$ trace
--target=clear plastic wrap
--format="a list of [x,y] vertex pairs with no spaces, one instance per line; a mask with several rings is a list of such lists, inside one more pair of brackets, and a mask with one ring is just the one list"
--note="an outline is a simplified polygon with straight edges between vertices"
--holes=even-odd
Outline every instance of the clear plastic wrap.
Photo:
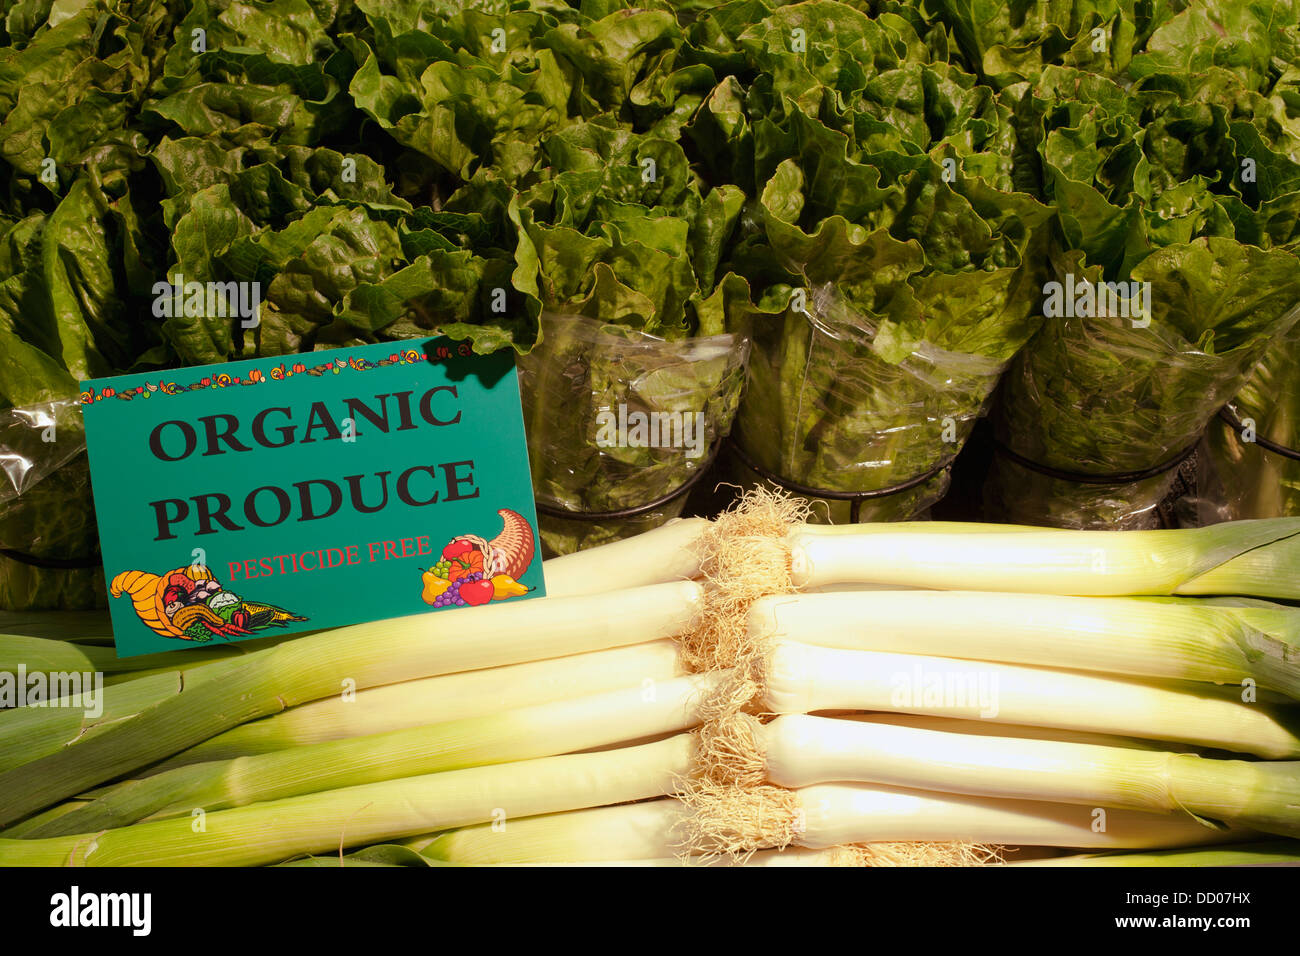
[[[541,318],[542,343],[518,362],[531,465],[545,554],[563,554],[640,533],[681,514],[686,500],[685,489],[711,464],[713,451],[731,426],[741,394],[749,345],[746,337],[727,334],[670,341],[635,330],[579,316],[544,313]],[[635,514],[603,518],[610,513],[630,511]],[[574,513],[571,519],[547,512]]]
[[107,599],[99,551],[83,423],[78,398],[70,398],[0,411],[0,610],[82,610],[105,607]]
[[1211,423],[1206,435],[1206,467],[1203,473],[1202,519],[1206,524],[1215,521],[1300,515],[1300,430],[1300,325],[1289,336],[1274,343],[1226,411],[1231,421],[1220,418]]
[[996,455],[985,484],[985,510],[988,520],[1069,528],[1140,529],[1158,525],[1158,507],[1172,488],[1179,467],[1218,410],[1237,391],[1273,335],[1289,331],[1298,313],[1259,306],[1250,327],[1237,333],[1238,340],[1218,338],[1218,351],[1208,352],[1179,331],[1179,322],[1156,318],[1144,327],[1133,319],[1114,316],[1049,318],[1006,374],[993,417],[1000,453]]
[[[846,302],[829,284],[811,290],[805,312],[788,309],[782,318],[755,328],[747,390],[738,413],[734,439],[739,452],[734,468],[737,479],[747,485],[771,476],[790,489],[814,500],[813,520],[849,523],[857,504],[859,521],[905,520],[919,517],[948,491],[951,465],[985,407],[1005,364],[981,355],[946,351],[923,342],[898,364],[883,360],[873,347],[878,325]],[[888,492],[883,495],[852,500],[823,498],[802,489],[815,489],[842,494]],[[763,471],[757,473],[744,458]]]

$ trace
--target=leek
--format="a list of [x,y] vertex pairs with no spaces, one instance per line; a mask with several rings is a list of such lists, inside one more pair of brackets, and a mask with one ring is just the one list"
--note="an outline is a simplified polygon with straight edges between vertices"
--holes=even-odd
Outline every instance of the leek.
[[253,654],[219,681],[209,681],[150,707],[133,717],[48,756],[0,773],[0,827],[106,781],[162,759],[241,723],[337,693],[346,680],[357,689],[435,675],[572,654],[670,637],[691,626],[702,604],[702,588],[694,582],[680,582],[585,596],[504,603],[355,625],[306,637]]
[[[616,860],[594,859],[516,863],[480,864],[484,866],[517,867],[675,867],[692,866],[715,867],[815,867],[863,865],[858,855],[850,850],[835,848],[824,850],[810,850],[799,848],[758,851],[743,858],[667,857]],[[434,860],[429,865],[457,866],[463,865]]]
[[42,707],[28,706],[0,712],[0,771],[6,771],[58,752],[80,742],[84,742],[152,706],[192,693],[202,684],[226,676],[243,665],[247,658],[232,657],[226,660],[201,663],[196,667],[139,677],[123,683],[103,687],[94,701],[86,694],[61,697]]
[[682,775],[690,772],[695,748],[693,736],[685,734],[650,744],[601,753],[568,755],[397,779],[208,813],[199,829],[188,816],[93,833],[40,839],[0,839],[0,866],[233,866],[275,863],[303,854],[323,853],[472,824],[645,799],[670,793]]
[[[692,858],[664,857],[649,859],[556,861],[540,863],[504,863],[483,865],[507,868],[534,867],[666,867],[702,866],[707,867],[815,867],[856,865],[836,850],[807,850],[794,848],[786,850],[759,851],[742,859],[696,857]],[[432,861],[432,865],[457,866],[455,864]]]
[[29,832],[32,838],[81,833],[191,813],[196,808],[205,812],[396,778],[554,755],[629,742],[686,730],[699,723],[701,705],[726,676],[723,672],[670,679],[650,685],[558,701],[525,708],[379,734],[299,747],[262,755],[181,767],[120,786],[101,798]]
[[24,837],[36,829],[73,811],[89,802],[84,798],[65,801],[9,827],[0,830],[0,837],[9,838]]
[[68,641],[22,635],[0,634],[0,671],[15,671],[20,664],[29,672],[98,672],[108,675],[128,675],[151,671],[172,671],[184,668],[194,668],[203,663],[236,658],[293,638],[299,635],[281,635],[244,642],[120,658],[112,647],[81,644]]
[[875,710],[965,718],[1175,741],[1272,758],[1300,757],[1300,717],[1287,710],[1226,699],[1213,688],[1161,687],[1124,679],[1019,666],[914,655],[824,648],[778,640],[768,652],[762,703],[773,714],[802,714],[828,710]]
[[884,713],[851,713],[843,717],[849,720],[916,728],[954,734],[985,735],[991,734],[1005,738],[1081,743],[1129,749],[1183,752],[1197,752],[1195,747],[1167,741],[1153,741],[1114,735],[1034,726],[999,723],[991,726],[981,721],[923,715]]
[[346,854],[340,853],[324,856],[307,856],[286,861],[274,865],[280,868],[314,867],[321,868],[343,868],[356,866],[371,867],[414,867],[425,868],[437,866],[453,866],[457,865],[428,859],[409,849],[396,844],[380,844],[353,851]]
[[1086,854],[1018,862],[1008,865],[1060,867],[1064,866],[1151,867],[1255,866],[1300,863],[1300,842],[1284,840],[1206,848],[1156,850],[1147,852]]
[[923,654],[1095,671],[1141,677],[1239,684],[1248,681],[1300,700],[1300,609],[1256,602],[1218,603],[1204,599],[1133,597],[1065,597],[1034,594],[914,590],[830,593],[762,598],[752,608],[749,629],[755,637],[778,636],[809,644],[848,649]]
[[991,525],[987,531],[959,530],[916,532],[911,524],[884,525],[887,530],[830,534],[797,530],[787,536],[792,580],[796,587],[821,587],[837,584],[868,583],[949,590],[1011,591],[1085,596],[1238,594],[1289,600],[1300,599],[1300,517],[1231,522],[1195,529],[1136,531],[1103,531],[1048,529],[1027,530],[1015,526]]
[[699,574],[701,558],[699,543],[711,522],[702,518],[675,518],[661,526],[632,537],[545,560],[544,566],[547,594],[553,596],[573,596],[603,591],[618,590],[693,578]]
[[581,859],[465,864],[423,856],[404,846],[382,845],[342,856],[322,857],[309,857],[277,864],[281,867],[341,868],[354,866],[375,867],[453,867],[471,865],[498,867],[671,867],[694,866],[727,867],[808,867],[861,865],[859,854],[853,849],[808,850],[796,848],[755,852],[743,859],[663,856],[654,858],[620,860],[586,857]]
[[32,611],[0,610],[0,634],[19,635],[85,644],[108,645],[113,644],[111,620],[108,611],[58,611],[54,610]]
[[776,787],[729,788],[694,805],[692,847],[710,853],[738,853],[758,849],[797,846],[816,849],[851,844],[890,842],[972,843],[1011,846],[1046,846],[1086,848],[1163,848],[1196,845],[1240,839],[1238,832],[1213,830],[1188,815],[1090,807],[1056,803],[968,796],[852,783],[834,783],[789,790]]
[[686,674],[676,642],[663,639],[645,644],[408,681],[363,690],[350,697],[337,695],[291,708],[287,711],[236,727],[191,748],[150,769],[150,773],[194,763],[267,753],[294,747],[479,716],[681,676]]
[[[957,853],[952,844],[981,843],[1096,848],[1140,848],[1194,845],[1241,838],[1212,830],[1186,816],[1114,809],[1098,816],[1089,808],[1039,802],[991,799],[840,783],[787,791],[774,787],[726,790],[691,808],[671,798],[509,820],[502,825],[476,825],[409,841],[405,845],[432,859],[460,864],[541,863],[581,860],[653,860],[682,855],[687,843],[709,855],[777,848],[801,847],[840,854],[839,863],[904,863],[936,860],[987,861],[987,852],[972,848]],[[848,844],[872,844],[861,850]]]
[[632,865],[704,865],[834,866],[893,865],[940,861],[987,862],[987,851],[954,852],[950,847],[933,848],[922,844],[879,844],[869,847],[790,848],[758,852],[743,859],[690,856],[681,851],[691,813],[676,799],[660,799],[633,804],[562,812],[509,821],[502,825],[476,825],[404,842],[404,846],[433,861],[458,865],[539,864],[555,865],[579,860],[589,864]]
[[605,860],[671,858],[677,855],[683,834],[679,832],[689,813],[677,799],[663,799],[622,806],[605,807],[510,820],[503,825],[475,825],[405,843],[430,859],[465,864],[508,863],[537,863],[572,860]]
[[788,715],[749,729],[752,745],[744,756],[759,779],[791,789],[829,782],[857,782],[994,797],[1037,800],[1155,811],[1181,811],[1222,822],[1290,836],[1300,835],[1300,761],[1261,762],[1209,759],[1194,754],[1152,751],[1053,741],[949,733],[917,728],[805,715]]
[[[406,864],[375,861],[363,859],[348,859],[344,863],[341,858],[309,857],[303,859],[277,864],[274,864],[278,867],[337,868],[402,868]],[[434,863],[428,865],[444,865]]]
[[[0,620],[16,633],[11,637],[0,636],[0,663],[0,671],[23,665],[29,670],[96,671],[118,674],[137,668],[155,678],[147,683],[130,681],[131,686],[104,692],[105,714],[97,718],[84,718],[80,701],[74,698],[60,699],[56,706],[0,716],[0,772],[51,754],[197,685],[198,665],[210,663],[222,669],[202,671],[202,679],[218,677],[241,665],[245,656],[306,635],[278,635],[221,647],[172,651],[119,660],[111,647],[85,646],[42,636],[108,627],[103,614],[89,615],[78,612],[46,612],[60,624],[54,628],[29,615],[0,614]],[[681,519],[636,538],[633,543],[620,542],[544,562],[549,598],[584,596],[630,587],[684,580],[698,572],[700,558],[696,545],[708,523],[705,519]]]

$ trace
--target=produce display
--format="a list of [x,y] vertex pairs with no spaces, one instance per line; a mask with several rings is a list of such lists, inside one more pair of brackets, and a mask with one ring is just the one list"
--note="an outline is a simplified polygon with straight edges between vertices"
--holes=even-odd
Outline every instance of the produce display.
[[[1,38],[0,122],[5,132],[0,204],[4,229],[0,447],[17,461],[0,490],[0,599],[7,608],[102,607],[93,516],[74,400],[82,378],[447,333],[483,352],[512,346],[519,354],[545,553],[562,553],[645,530],[679,514],[736,421],[719,473],[747,486],[760,481],[823,500],[815,520],[895,520],[921,516],[947,492],[951,466],[996,392],[997,455],[982,493],[990,519],[1073,527],[1151,527],[1183,455],[1299,316],[1300,164],[1295,102],[1300,16],[1292,1],[1032,4],[1033,13],[994,4],[923,0],[511,3],[96,0],[66,8],[38,4],[6,19]],[[238,289],[230,302],[190,295],[191,287]],[[635,417],[673,422],[674,430],[636,433]],[[1284,377],[1291,343],[1266,366]],[[36,444],[51,419],[61,438]]]
[[[1300,859],[1299,844],[1260,840],[1299,837],[1300,667],[1293,650],[1299,634],[1300,519],[1230,522],[1202,529],[1124,532],[1072,531],[934,522],[832,527],[804,524],[807,502],[755,493],[715,521],[683,520],[627,540],[548,561],[548,597],[319,632],[229,656],[136,658],[142,676],[108,686],[95,720],[69,707],[0,711],[0,865],[299,865],[328,854],[356,864],[481,864],[998,865],[1023,861],[1071,863],[1070,851],[1189,851],[1192,860]],[[0,639],[4,666],[36,668],[94,653],[74,634]],[[340,681],[355,682],[356,699],[340,699]],[[365,653],[380,633],[386,654]],[[198,807],[207,826],[190,826]]]
[[[1124,866],[1300,863],[1300,0],[801,0],[14,0],[0,29],[0,866]],[[516,499],[480,498],[450,431],[428,432],[445,465],[403,463],[402,479],[446,480],[407,506],[472,502],[503,522],[491,540],[424,510],[395,530],[358,505],[349,531],[376,539],[368,565],[410,578],[409,603],[394,611],[378,588],[324,586],[318,607],[248,581],[257,549],[224,564],[205,495],[151,500],[162,541],[166,503],[194,501],[198,528],[171,559],[104,570],[81,406],[100,400],[161,403],[180,392],[251,385],[199,366],[258,358],[258,379],[347,382],[348,361],[305,353],[367,346],[383,351],[365,369],[399,365],[432,401],[428,362],[443,362],[489,458],[518,466]],[[274,482],[236,497],[253,534],[290,535],[255,509],[258,492],[298,488],[298,523],[313,521],[312,482],[342,491],[336,478]],[[119,659],[105,606],[182,649]],[[207,437],[167,463],[240,450],[216,413],[165,422]],[[467,399],[464,373],[496,355],[514,359],[524,422],[507,361],[494,374],[509,408]],[[354,610],[372,596],[386,619],[317,616],[329,601]],[[295,418],[303,456],[315,468],[311,417]],[[150,376],[137,388],[82,382],[130,373]],[[136,468],[130,486],[166,486],[165,472]],[[386,394],[365,419],[388,435]],[[105,495],[99,431],[91,430],[101,505]]]

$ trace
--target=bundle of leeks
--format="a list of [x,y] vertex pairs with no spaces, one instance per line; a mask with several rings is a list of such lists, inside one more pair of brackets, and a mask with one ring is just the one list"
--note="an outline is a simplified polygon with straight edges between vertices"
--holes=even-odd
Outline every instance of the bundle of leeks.
[[[932,523],[834,528],[803,526],[787,503],[756,499],[713,523],[690,520],[547,563],[547,598],[342,628],[184,667],[173,657],[103,691],[102,714],[89,720],[74,705],[0,711],[0,865],[261,865],[397,842],[431,860],[468,863],[659,863],[671,860],[784,865],[995,862],[1000,847],[1162,851],[1260,842],[1261,834],[1300,837],[1300,611],[1281,602],[1300,599],[1300,519],[1240,522],[1187,531],[1093,532]],[[59,658],[52,646],[0,639],[0,669]]]

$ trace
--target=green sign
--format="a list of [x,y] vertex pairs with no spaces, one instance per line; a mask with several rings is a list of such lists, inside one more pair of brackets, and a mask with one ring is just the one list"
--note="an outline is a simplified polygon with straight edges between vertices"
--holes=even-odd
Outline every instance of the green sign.
[[435,338],[96,380],[81,383],[92,483],[118,655],[124,656],[541,596],[544,588],[519,393],[512,352],[475,356],[464,343]]

